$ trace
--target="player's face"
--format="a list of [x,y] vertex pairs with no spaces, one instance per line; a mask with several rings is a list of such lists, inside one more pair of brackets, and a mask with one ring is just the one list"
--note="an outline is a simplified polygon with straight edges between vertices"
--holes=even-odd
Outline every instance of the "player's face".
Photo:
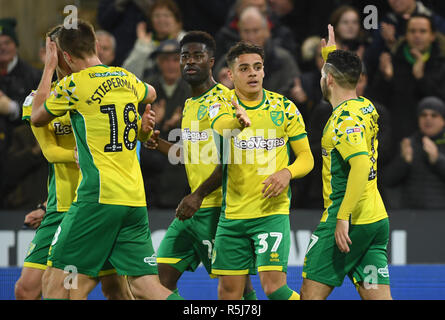
[[429,109],[424,109],[420,114],[418,119],[420,131],[426,136],[433,137],[439,134],[445,127],[445,121],[443,117],[436,111]]
[[263,60],[262,60],[261,56],[255,53],[250,53],[248,54],[243,54],[236,58],[230,70],[229,75],[236,89],[245,94],[251,94],[260,92],[263,88],[264,70]]
[[428,49],[434,40],[435,36],[431,29],[430,24],[428,20],[424,18],[418,17],[419,18],[414,18],[410,20],[407,26],[406,38],[409,45],[412,48],[418,49],[419,51],[424,52]]
[[213,66],[214,62],[214,58],[209,56],[207,49],[205,44],[199,43],[188,43],[182,46],[180,54],[180,63],[182,75],[185,81],[192,85],[197,85],[207,80],[211,75],[211,70]]

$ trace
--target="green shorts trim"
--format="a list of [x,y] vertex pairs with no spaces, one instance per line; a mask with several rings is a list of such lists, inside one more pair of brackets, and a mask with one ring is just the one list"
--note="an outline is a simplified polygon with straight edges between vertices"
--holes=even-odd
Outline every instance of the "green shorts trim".
[[342,285],[345,276],[348,276],[354,284],[362,282],[370,284],[390,284],[388,268],[387,247],[389,239],[389,220],[386,218],[370,224],[356,225],[350,225],[349,236],[352,242],[349,253],[341,253],[337,246],[334,235],[336,224],[322,222],[313,233],[305,256],[302,277],[308,279],[315,281],[331,286],[337,287]]
[[23,266],[26,267],[40,269],[45,270],[46,268],[48,253],[52,240],[56,231],[64,216],[65,212],[49,211],[45,215],[40,225],[36,231],[34,237],[29,246],[27,254]]
[[163,263],[168,264],[175,268],[182,273],[185,271],[195,271],[201,262],[204,266],[209,274],[211,274],[211,257],[216,230],[220,215],[221,207],[213,207],[211,208],[202,208],[197,211],[190,220],[181,221],[176,218],[170,225],[157,251],[157,263]]
[[108,259],[119,275],[137,276],[157,274],[157,265],[149,229],[147,207],[132,207],[117,205],[108,205],[90,202],[74,202],[66,213],[52,240],[47,265],[63,270],[67,266],[74,266],[78,273],[96,277],[102,269],[107,269],[104,265]]
[[221,216],[216,235],[212,261],[212,273],[219,275],[233,275],[256,274],[256,269],[258,272],[267,271],[276,271],[287,272],[288,259],[290,248],[290,229],[289,214],[284,215],[278,214],[254,219],[227,219]]

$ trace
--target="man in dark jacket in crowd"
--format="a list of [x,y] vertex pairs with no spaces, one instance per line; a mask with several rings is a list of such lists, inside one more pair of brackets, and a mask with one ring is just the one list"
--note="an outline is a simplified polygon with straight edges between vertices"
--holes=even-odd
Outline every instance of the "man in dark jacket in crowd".
[[15,30],[16,20],[11,18],[0,19],[0,175],[3,179],[0,179],[0,208],[4,197],[4,190],[6,186],[5,175],[7,156],[8,150],[11,144],[14,128],[21,125],[21,107],[27,94],[38,86],[40,79],[40,72],[19,58],[17,52],[18,44],[18,39]]
[[416,108],[419,100],[427,96],[437,96],[445,100],[445,53],[444,49],[445,43],[443,36],[435,32],[435,28],[430,18],[424,15],[414,15],[408,21],[406,35],[406,39],[402,40],[393,54],[383,53],[380,58],[380,69],[374,80],[373,93],[377,100],[381,101],[388,107],[391,114],[393,138],[394,145],[398,145],[401,139],[409,135],[417,129],[417,122]]
[[418,124],[419,130],[407,138],[403,139],[400,145],[400,153],[388,166],[385,171],[384,180],[384,184],[390,187],[401,186],[401,198],[399,207],[413,209],[445,209],[445,103],[440,99],[436,97],[426,97],[420,101],[417,112],[418,116]]

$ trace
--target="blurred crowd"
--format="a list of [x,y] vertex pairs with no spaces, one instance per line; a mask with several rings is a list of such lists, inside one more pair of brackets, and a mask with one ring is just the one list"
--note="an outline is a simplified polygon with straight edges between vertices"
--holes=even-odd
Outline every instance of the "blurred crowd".
[[[180,127],[183,105],[191,93],[189,86],[181,77],[178,42],[188,30],[205,30],[215,37],[217,48],[213,73],[216,81],[232,88],[224,56],[231,46],[241,39],[265,48],[265,88],[283,94],[296,104],[303,116],[315,161],[315,167],[309,175],[301,180],[292,181],[292,208],[323,209],[321,172],[322,161],[320,144],[323,128],[333,108],[322,98],[320,84],[322,61],[320,51],[320,39],[326,36],[328,22],[334,26],[338,48],[353,51],[363,59],[363,71],[356,94],[370,98],[379,112],[378,162],[380,190],[388,209],[445,209],[445,1],[387,0],[379,1],[337,0],[100,0],[97,10],[99,57],[104,64],[123,67],[155,87],[158,99],[152,108],[156,111],[156,125],[163,138],[179,142],[180,136],[171,136],[172,130]],[[21,121],[21,107],[27,95],[38,86],[41,73],[17,55],[19,42],[15,31],[17,20],[0,18],[0,209],[32,209],[46,198],[47,182],[47,163],[29,127]],[[140,157],[149,206],[160,208],[176,208],[182,197],[189,193],[184,167],[171,164],[159,153],[142,147]],[[363,9],[370,4],[375,4],[378,9],[377,29],[365,29],[363,21],[367,16]],[[44,47],[40,55],[44,58]]]

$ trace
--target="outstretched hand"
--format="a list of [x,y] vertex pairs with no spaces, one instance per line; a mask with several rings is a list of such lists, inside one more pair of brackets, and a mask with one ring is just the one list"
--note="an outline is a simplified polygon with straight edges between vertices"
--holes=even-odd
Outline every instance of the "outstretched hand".
[[238,120],[242,128],[249,127],[251,126],[251,122],[249,117],[248,116],[246,111],[243,107],[239,106],[235,99],[232,99],[232,104],[235,108],[235,113]]
[[327,42],[324,38],[321,41],[321,49],[323,60],[326,61],[329,53],[333,51],[336,47],[335,34],[333,26],[329,24],[328,27],[328,38]]
[[144,146],[149,149],[154,150],[158,149],[159,145],[159,136],[160,132],[159,130],[155,130],[149,139],[145,142],[144,141]]
[[321,48],[332,46],[336,45],[334,28],[333,27],[330,23],[328,26],[328,39],[327,43],[324,37],[321,41]]
[[143,132],[148,134],[154,129],[155,123],[155,115],[156,117],[155,111],[151,109],[151,104],[147,104],[144,112],[142,116],[141,128]]

